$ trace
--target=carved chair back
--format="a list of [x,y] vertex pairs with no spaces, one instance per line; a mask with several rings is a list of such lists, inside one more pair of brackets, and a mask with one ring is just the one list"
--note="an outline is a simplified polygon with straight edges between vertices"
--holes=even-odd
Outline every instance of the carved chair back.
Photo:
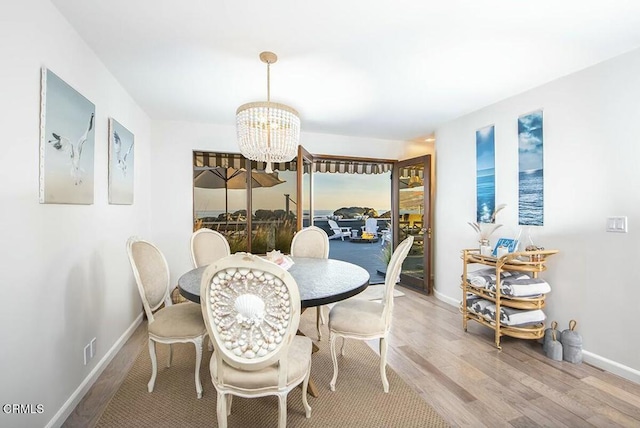
[[215,348],[215,356],[218,360],[216,365],[218,373],[212,375],[217,377],[219,382],[224,383],[224,366],[223,362],[237,369],[248,371],[259,370],[278,362],[279,378],[279,386],[286,386],[287,362],[287,349],[296,334],[300,317],[300,295],[294,278],[285,270],[275,264],[249,253],[238,253],[213,262],[205,271],[201,285],[201,307],[206,326]]

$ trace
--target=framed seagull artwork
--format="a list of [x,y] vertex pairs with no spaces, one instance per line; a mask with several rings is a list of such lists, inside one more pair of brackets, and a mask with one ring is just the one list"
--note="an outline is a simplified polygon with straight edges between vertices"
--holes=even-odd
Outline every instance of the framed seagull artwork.
[[133,204],[134,184],[134,134],[127,129],[114,119],[110,117],[109,122],[109,185],[109,204],[115,204],[128,205]]
[[93,204],[94,194],[95,105],[50,70],[43,67],[41,77],[40,151],[39,203],[80,204]]

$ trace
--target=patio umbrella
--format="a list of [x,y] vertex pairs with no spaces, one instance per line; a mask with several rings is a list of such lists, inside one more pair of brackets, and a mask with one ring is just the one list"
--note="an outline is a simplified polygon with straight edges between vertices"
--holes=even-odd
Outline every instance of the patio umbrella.
[[[231,167],[219,167],[196,167],[196,175],[194,179],[194,183],[195,187],[209,189],[225,189],[225,214],[228,214],[228,189],[247,189],[247,172],[244,168],[238,169]],[[286,182],[280,179],[277,172],[269,173],[257,171],[251,174],[252,180],[252,188],[265,187],[271,187]]]

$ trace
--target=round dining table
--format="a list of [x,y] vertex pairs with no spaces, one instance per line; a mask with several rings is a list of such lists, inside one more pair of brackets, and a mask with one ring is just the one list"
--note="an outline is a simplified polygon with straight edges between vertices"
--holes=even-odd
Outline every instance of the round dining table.
[[[329,259],[291,257],[294,263],[288,270],[296,281],[301,298],[301,307],[305,308],[324,305],[343,300],[358,294],[366,289],[369,284],[370,275],[364,268],[344,261]],[[192,302],[200,303],[200,291],[202,276],[207,266],[202,266],[186,273],[179,278],[178,285],[181,295]]]

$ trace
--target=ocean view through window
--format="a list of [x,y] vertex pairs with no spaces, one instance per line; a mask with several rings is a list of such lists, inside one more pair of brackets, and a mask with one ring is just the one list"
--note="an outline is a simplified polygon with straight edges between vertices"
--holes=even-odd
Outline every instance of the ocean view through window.
[[[312,223],[331,234],[328,218],[334,217],[346,228],[350,228],[352,232],[349,238],[339,243],[358,247],[336,249],[331,257],[341,260],[359,255],[368,261],[370,274],[374,275],[385,266],[378,253],[382,250],[382,245],[371,245],[370,249],[356,243],[366,218],[379,218],[379,230],[387,230],[391,223],[391,163],[384,163],[339,159],[334,160],[322,159],[304,166],[302,201],[299,200],[297,161],[274,164],[272,173],[266,173],[262,163],[251,161],[238,154],[194,152],[194,169],[193,208],[194,230],[205,227],[222,233],[228,241],[232,252],[245,251],[260,255],[275,249],[289,254],[291,241],[299,226],[298,217],[300,213],[302,228]],[[309,212],[308,192],[303,189],[310,189],[307,168],[312,172],[313,210],[312,219]],[[365,249],[372,253],[364,257]],[[360,264],[356,258],[348,261]]]

